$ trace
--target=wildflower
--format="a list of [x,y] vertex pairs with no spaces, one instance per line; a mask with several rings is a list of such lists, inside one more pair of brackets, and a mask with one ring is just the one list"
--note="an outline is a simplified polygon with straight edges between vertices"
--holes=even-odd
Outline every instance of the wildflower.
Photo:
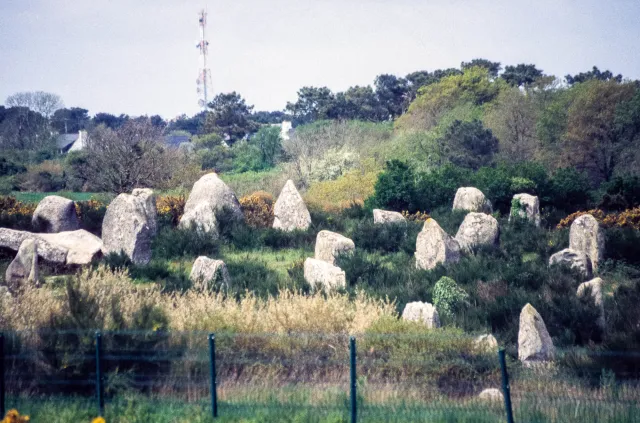
[[30,421],[30,420],[29,416],[20,416],[19,412],[15,409],[11,409],[6,414],[4,419],[0,421],[0,423],[25,423]]

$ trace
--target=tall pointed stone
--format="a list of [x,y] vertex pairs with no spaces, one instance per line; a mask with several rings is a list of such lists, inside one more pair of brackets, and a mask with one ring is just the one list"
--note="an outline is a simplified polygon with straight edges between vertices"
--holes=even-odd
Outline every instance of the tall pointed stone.
[[592,215],[586,214],[575,219],[570,228],[570,249],[584,252],[590,258],[593,271],[597,271],[597,269],[604,256],[605,246],[604,233],[599,223]]
[[537,196],[530,195],[530,194],[523,193],[514,195],[510,212],[509,221],[513,216],[517,216],[523,219],[526,219],[532,223],[539,227],[541,222],[539,200]]
[[273,228],[280,229],[284,231],[303,230],[308,229],[311,223],[311,216],[303,200],[292,181],[288,180],[282,190],[274,206],[274,217]]
[[103,250],[104,254],[114,253],[118,254],[124,252],[135,264],[147,264],[151,258],[151,243],[154,233],[150,224],[145,198],[124,193],[119,195],[109,204],[103,220],[102,230]]
[[15,292],[24,282],[38,284],[38,251],[37,246],[38,242],[35,238],[24,239],[19,248],[15,258],[8,267],[5,274],[5,281],[10,291]]
[[526,304],[523,308],[520,315],[518,339],[518,354],[519,360],[525,363],[545,362],[554,360],[555,354],[555,348],[542,318],[535,308],[530,304]]
[[416,259],[416,267],[419,269],[430,270],[436,267],[438,263],[455,263],[459,261],[460,257],[460,247],[458,242],[444,231],[434,219],[430,218],[424,223],[422,231],[417,236],[415,257]]

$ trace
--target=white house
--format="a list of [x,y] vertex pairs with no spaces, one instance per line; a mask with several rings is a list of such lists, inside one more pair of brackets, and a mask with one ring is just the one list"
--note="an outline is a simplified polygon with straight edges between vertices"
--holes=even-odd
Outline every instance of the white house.
[[62,153],[65,153],[71,151],[79,151],[83,149],[85,145],[87,138],[87,131],[81,130],[76,134],[61,134],[57,136],[56,142],[58,150]]

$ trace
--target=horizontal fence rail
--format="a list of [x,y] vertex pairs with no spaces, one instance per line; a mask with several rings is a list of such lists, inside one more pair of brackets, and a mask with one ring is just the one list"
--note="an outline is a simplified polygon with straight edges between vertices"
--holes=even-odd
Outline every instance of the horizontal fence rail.
[[206,409],[208,420],[226,416],[250,417],[257,413],[310,413],[335,421],[367,422],[385,421],[574,422],[596,421],[607,422],[640,421],[640,355],[636,352],[616,352],[582,348],[558,349],[555,362],[524,365],[516,360],[517,353],[478,346],[470,336],[443,336],[437,331],[428,336],[365,334],[358,335],[297,333],[285,334],[247,334],[191,332],[130,331],[56,331],[39,330],[0,333],[0,412],[4,415],[7,407],[36,410],[39,403],[74,403],[91,408],[94,415],[107,416],[132,397],[138,402],[179,404],[187,409]]

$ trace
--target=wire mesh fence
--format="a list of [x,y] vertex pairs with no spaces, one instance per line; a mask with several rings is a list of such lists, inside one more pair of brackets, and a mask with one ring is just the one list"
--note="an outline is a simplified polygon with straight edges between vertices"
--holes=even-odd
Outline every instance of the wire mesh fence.
[[[640,422],[640,358],[638,354],[582,349],[560,350],[553,363],[540,363],[524,366],[515,359],[515,351],[508,351],[502,368],[497,350],[477,345],[472,337],[434,334],[421,336],[410,334],[362,334],[352,338],[344,334],[247,334],[187,332],[89,331],[38,331],[4,332],[1,398],[0,407],[35,410],[39,407],[76,407],[96,416],[119,412],[134,399],[136,405],[155,412],[170,408],[200,413],[205,419],[269,416],[275,421],[289,421],[282,417],[302,413],[313,417],[312,421],[412,422],[455,421],[509,421],[509,408],[513,408],[513,422]],[[503,383],[503,369],[508,371],[509,384]]]

